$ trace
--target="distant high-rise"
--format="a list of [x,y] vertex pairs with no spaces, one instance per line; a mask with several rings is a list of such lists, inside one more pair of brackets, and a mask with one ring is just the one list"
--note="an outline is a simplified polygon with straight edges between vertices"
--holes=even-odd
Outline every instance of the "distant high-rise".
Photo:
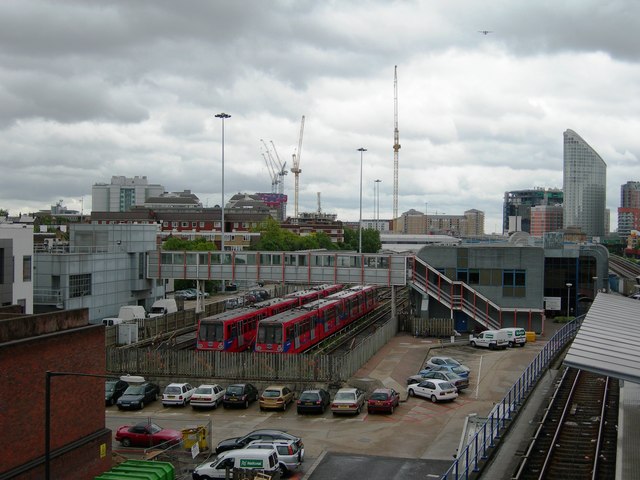
[[563,228],[578,227],[589,237],[605,236],[606,180],[606,164],[594,149],[589,146],[576,132],[568,129],[564,133],[564,148],[563,189],[564,197]]
[[505,192],[504,196],[503,211],[503,233],[510,233],[518,231],[523,231],[531,233],[531,222],[532,224],[531,211],[532,207],[541,205],[550,206],[559,205],[563,203],[563,191],[556,188],[534,188],[529,189]]
[[618,209],[618,235],[624,238],[629,237],[631,230],[640,230],[640,182],[634,181],[629,181],[621,187],[621,195],[620,206]]
[[148,198],[153,197],[157,197],[163,194],[165,190],[163,186],[158,184],[149,184],[146,176],[129,178],[122,176],[112,176],[111,184],[101,183],[97,183],[92,186],[92,211],[101,212],[125,212],[130,210],[134,206],[139,205],[143,205]]

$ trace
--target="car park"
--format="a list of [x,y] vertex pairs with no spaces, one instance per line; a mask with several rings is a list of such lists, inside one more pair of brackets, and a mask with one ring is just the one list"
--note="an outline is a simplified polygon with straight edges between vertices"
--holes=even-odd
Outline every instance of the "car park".
[[121,397],[116,402],[118,409],[143,409],[145,405],[149,404],[159,398],[159,386],[150,382],[145,382],[138,384],[129,384],[129,385]]
[[258,397],[258,391],[255,386],[249,383],[242,383],[240,384],[235,384],[227,386],[223,399],[223,407],[227,408],[231,406],[241,406],[248,409],[250,403],[256,401]]
[[125,447],[133,446],[144,447],[149,447],[162,445],[169,446],[180,444],[182,441],[182,432],[175,430],[163,428],[156,424],[149,422],[142,422],[134,425],[125,425],[118,428],[115,435],[115,440],[119,442]]
[[367,401],[367,409],[368,413],[379,412],[384,412],[393,413],[395,408],[399,406],[400,395],[392,388],[378,388],[373,391]]
[[293,440],[256,440],[249,443],[245,448],[275,449],[277,453],[279,463],[281,464],[284,476],[300,469],[299,468],[304,460],[304,448],[298,448],[297,443]]
[[425,368],[436,366],[454,366],[461,367],[470,373],[470,368],[462,364],[453,358],[451,357],[438,356],[434,356],[429,359],[426,363]]
[[419,383],[425,380],[432,379],[443,380],[452,383],[456,388],[458,392],[469,387],[469,382],[468,377],[464,378],[452,372],[435,370],[422,370],[420,374],[409,378],[408,384],[412,384]]
[[253,441],[260,440],[264,441],[285,440],[290,440],[296,443],[298,449],[303,449],[304,445],[301,438],[298,437],[281,430],[263,429],[253,431],[248,434],[241,437],[234,437],[223,440],[219,442],[215,450],[217,454],[230,450],[239,449],[243,448]]
[[276,409],[285,411],[288,405],[294,402],[295,396],[293,391],[285,386],[273,385],[266,388],[259,397],[259,405],[261,410],[270,409]]
[[249,448],[236,450],[226,451],[221,454],[213,461],[208,461],[196,467],[192,473],[192,480],[207,480],[232,478],[227,475],[237,469],[258,471],[266,474],[267,478],[271,478],[279,472],[283,471],[278,460],[278,456],[275,449]]
[[163,406],[167,407],[172,405],[185,406],[189,403],[191,397],[195,391],[194,387],[188,383],[170,383],[165,389],[163,393],[162,402]]
[[128,387],[129,385],[128,383],[122,380],[111,379],[105,381],[105,404],[109,406],[116,404],[117,401],[122,395]]
[[299,414],[313,412],[324,413],[330,402],[330,395],[325,389],[316,389],[314,390],[307,390],[303,391],[296,403],[297,413]]
[[331,410],[333,414],[350,413],[357,415],[359,414],[364,405],[365,399],[364,391],[357,388],[342,388],[337,391],[331,404]]
[[226,390],[218,384],[203,384],[196,388],[191,397],[190,404],[193,409],[202,408],[217,408],[222,403]]
[[410,385],[407,388],[407,392],[410,397],[417,396],[423,397],[429,399],[434,403],[446,400],[453,400],[458,397],[457,390],[454,385],[449,382],[442,380],[430,379],[419,383]]

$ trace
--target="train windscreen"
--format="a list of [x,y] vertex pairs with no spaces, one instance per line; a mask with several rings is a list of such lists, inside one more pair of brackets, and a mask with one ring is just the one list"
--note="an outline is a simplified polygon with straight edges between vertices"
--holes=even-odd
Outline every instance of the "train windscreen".
[[201,323],[199,333],[199,340],[204,341],[213,342],[215,341],[220,342],[224,340],[223,333],[223,326],[222,322],[215,322],[211,323]]
[[265,325],[261,324],[258,328],[257,343],[278,344],[282,342],[282,325]]

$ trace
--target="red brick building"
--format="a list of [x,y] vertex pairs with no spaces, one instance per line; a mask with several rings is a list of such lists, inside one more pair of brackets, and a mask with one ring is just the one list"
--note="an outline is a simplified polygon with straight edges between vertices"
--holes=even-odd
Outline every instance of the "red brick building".
[[[37,315],[22,315],[18,306],[0,307],[0,373],[2,385],[0,391],[0,478],[27,480],[45,478],[45,371],[97,374],[105,375],[105,347],[104,328],[100,325],[89,325],[87,309],[55,312]],[[111,431],[105,428],[104,399],[104,379],[66,375],[51,377],[50,402],[50,479],[71,480],[91,479],[111,468]]]

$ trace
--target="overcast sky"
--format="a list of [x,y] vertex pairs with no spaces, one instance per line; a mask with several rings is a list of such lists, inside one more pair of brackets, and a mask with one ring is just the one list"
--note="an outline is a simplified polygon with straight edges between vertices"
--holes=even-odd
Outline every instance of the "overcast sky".
[[[503,192],[534,187],[562,187],[562,132],[570,127],[595,149],[607,164],[607,203],[615,230],[622,183],[640,179],[640,3],[635,0],[558,0],[302,1],[174,1],[4,0],[0,1],[0,206],[15,214],[46,209],[61,199],[68,208],[91,210],[91,185],[110,181],[113,175],[144,176],[171,191],[191,190],[209,207],[221,203],[221,121],[213,116],[221,111],[232,115],[225,123],[225,198],[237,192],[271,192],[271,179],[260,140],[272,142],[289,170],[299,139],[301,116],[305,116],[299,192],[299,212],[317,211],[320,191],[322,212],[337,214],[340,220],[359,220],[360,147],[366,148],[362,181],[363,218],[374,218],[374,179],[380,179],[380,218],[391,218],[393,204],[394,65],[398,68],[399,152],[399,214],[410,209],[456,215],[474,207],[486,213],[485,232],[501,231]],[[284,183],[289,215],[294,213],[294,176],[289,172]]]

